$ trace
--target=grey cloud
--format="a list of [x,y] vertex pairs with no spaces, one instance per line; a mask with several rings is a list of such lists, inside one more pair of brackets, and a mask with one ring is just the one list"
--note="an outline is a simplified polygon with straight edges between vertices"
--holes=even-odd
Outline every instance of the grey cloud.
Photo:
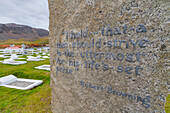
[[0,3],[0,23],[16,23],[21,24],[28,25],[32,27],[48,29],[49,14],[48,9],[48,1],[46,0],[1,0]]

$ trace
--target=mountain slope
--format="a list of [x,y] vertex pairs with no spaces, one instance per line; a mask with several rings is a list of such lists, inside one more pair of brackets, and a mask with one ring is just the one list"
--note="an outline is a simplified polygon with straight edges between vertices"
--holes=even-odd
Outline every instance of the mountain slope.
[[27,38],[34,38],[48,36],[49,34],[50,33],[46,30],[42,29],[33,28],[29,26],[16,24],[14,23],[10,23],[8,24],[0,24],[0,40],[16,39]]

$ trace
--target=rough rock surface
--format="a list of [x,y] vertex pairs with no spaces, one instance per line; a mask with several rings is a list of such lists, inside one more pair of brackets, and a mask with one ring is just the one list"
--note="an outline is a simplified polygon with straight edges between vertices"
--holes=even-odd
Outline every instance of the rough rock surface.
[[[168,8],[170,4],[167,0],[97,0],[49,0],[50,18],[50,42],[51,74],[52,102],[53,112],[56,113],[157,113],[164,112],[164,106],[166,97],[168,94],[168,88],[170,91],[170,74],[168,73],[169,67],[168,48],[169,50],[168,42],[170,37],[169,33],[170,29]],[[86,30],[87,27],[89,36],[78,38],[67,38],[67,33],[71,31],[78,32]],[[107,30],[108,26],[113,29],[117,29],[120,28],[121,33],[117,34],[120,31],[115,31],[115,35],[109,36],[106,34],[102,35],[102,29]],[[77,42],[92,42],[94,39],[94,43],[99,42],[93,47],[73,47],[79,45]],[[103,54],[109,52],[113,52],[116,58],[106,59]],[[122,40],[122,45],[119,47],[115,47],[114,39]],[[90,53],[86,56],[82,57],[81,52],[94,52],[92,58],[90,58]],[[65,50],[75,54],[70,56],[65,56]],[[74,64],[70,64],[74,61],[78,61],[80,65],[76,67]],[[70,74],[66,72],[67,69],[74,71]],[[142,25],[147,29],[137,29]],[[123,26],[127,26],[126,30],[123,33]],[[139,67],[143,69],[135,70],[135,67]],[[85,64],[90,61],[90,67]],[[99,57],[99,53],[103,55],[100,59]],[[127,53],[131,53],[131,55],[127,57]],[[129,40],[134,41],[133,45]],[[133,61],[127,61],[133,58]],[[92,33],[96,31],[96,35]],[[110,42],[113,42],[111,47]],[[119,41],[116,45],[121,43]],[[60,46],[56,47],[58,43]],[[93,59],[96,63],[92,62]],[[129,45],[127,48],[127,42]],[[67,44],[64,46],[61,44]],[[138,54],[140,56],[134,56]],[[123,73],[122,71],[122,67],[123,65]]]

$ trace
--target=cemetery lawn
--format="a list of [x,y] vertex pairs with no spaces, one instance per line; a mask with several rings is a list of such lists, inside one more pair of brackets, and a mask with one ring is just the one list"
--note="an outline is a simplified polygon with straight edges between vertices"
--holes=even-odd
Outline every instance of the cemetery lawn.
[[50,107],[51,102],[51,98],[50,79],[50,73],[49,71],[39,70],[35,69],[34,67],[46,64],[50,64],[49,58],[48,60],[36,62],[28,62],[27,64],[15,66],[11,65],[0,64],[0,77],[1,77],[12,74],[18,78],[22,78],[39,80],[43,80],[43,84],[42,84],[39,86],[30,90],[21,90],[8,88],[0,86],[0,113],[51,113],[51,105]]
[[[26,91],[20,90],[7,88],[0,86],[0,113],[51,113],[51,98],[50,79],[50,73],[49,71],[39,70],[35,69],[34,67],[46,64],[50,64],[50,61],[48,60],[44,60],[46,61],[32,62],[28,62],[27,64],[15,66],[11,65],[5,65],[0,63],[0,77],[1,77],[12,74],[19,78],[33,79],[38,80],[42,80],[45,82],[44,83],[37,87],[30,90],[24,90]],[[170,113],[170,95],[168,95],[167,100],[165,107],[166,113]],[[0,60],[3,60],[1,57]]]

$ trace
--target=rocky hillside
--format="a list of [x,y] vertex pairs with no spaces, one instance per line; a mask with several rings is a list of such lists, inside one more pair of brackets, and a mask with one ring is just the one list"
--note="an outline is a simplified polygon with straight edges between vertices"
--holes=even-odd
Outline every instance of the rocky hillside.
[[7,24],[0,24],[0,40],[16,39],[27,38],[27,39],[31,38],[35,38],[47,36],[49,35],[49,32],[47,30],[41,29],[33,28],[29,26],[23,25],[13,24],[15,23],[11,23]]

